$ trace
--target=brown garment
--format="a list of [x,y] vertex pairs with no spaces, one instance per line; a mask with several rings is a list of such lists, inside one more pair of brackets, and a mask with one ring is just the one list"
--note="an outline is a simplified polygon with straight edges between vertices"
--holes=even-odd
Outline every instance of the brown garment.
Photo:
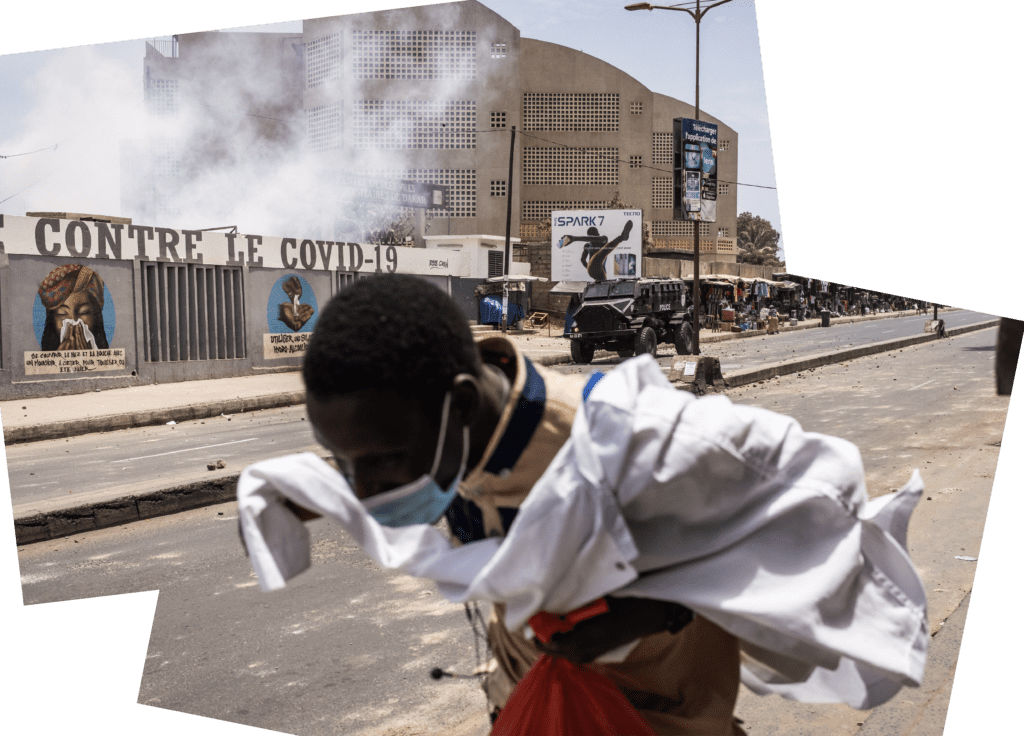
[[[592,665],[613,679],[658,734],[694,734],[710,736],[731,736],[746,733],[734,724],[733,713],[739,686],[739,647],[737,639],[705,619],[698,618],[676,635],[665,632],[645,637],[623,663]],[[508,340],[489,337],[477,342],[485,361],[503,368],[512,381],[510,400],[480,463],[470,471],[459,492],[481,508],[487,535],[505,535],[498,507],[518,507],[569,437],[576,410],[580,405],[587,376],[566,376],[534,365],[545,384],[545,404],[541,420],[515,465],[502,477],[484,470],[507,427],[526,383],[524,358]],[[483,686],[491,705],[502,708],[515,685],[541,653],[519,632],[509,631],[503,624],[504,606],[494,605],[488,626],[488,636],[494,659]]]

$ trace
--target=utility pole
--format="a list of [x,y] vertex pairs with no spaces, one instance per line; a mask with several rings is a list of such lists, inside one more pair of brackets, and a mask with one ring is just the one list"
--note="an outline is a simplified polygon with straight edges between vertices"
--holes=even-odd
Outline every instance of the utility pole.
[[504,270],[502,309],[502,332],[507,333],[508,323],[509,281],[511,255],[510,250],[510,235],[512,208],[514,150],[516,131],[516,127],[512,124],[511,133],[508,180],[506,188],[507,206],[504,260]]

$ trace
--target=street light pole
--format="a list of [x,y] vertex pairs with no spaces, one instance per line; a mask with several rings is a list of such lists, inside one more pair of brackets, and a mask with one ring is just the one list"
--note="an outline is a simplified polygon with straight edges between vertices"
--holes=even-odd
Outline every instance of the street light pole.
[[[624,8],[628,11],[646,10],[651,11],[655,9],[679,11],[688,13],[695,20],[696,32],[696,49],[694,119],[700,121],[699,88],[700,68],[700,22],[706,13],[713,8],[731,1],[732,0],[719,0],[701,10],[700,0],[696,0],[696,5],[694,9],[674,6],[657,6],[646,2],[627,5]],[[693,325],[693,354],[700,355],[699,339],[700,325],[700,245],[699,231],[700,220],[693,220],[693,252],[694,274],[692,299],[694,312]],[[703,191],[703,175],[700,190]]]
[[505,279],[503,283],[502,316],[502,330],[503,334],[507,333],[508,325],[507,313],[508,315],[509,287],[508,278],[510,271],[511,252],[510,247],[510,235],[512,204],[513,173],[516,125],[511,125],[511,134],[508,179],[506,189],[507,207],[504,258],[504,267],[503,271]]
[[[701,220],[692,220],[693,234],[693,253],[694,273],[693,292],[694,314],[692,350],[694,355],[700,355],[700,309],[701,305],[700,282],[700,243],[699,232]],[[695,96],[694,106],[695,110],[694,119],[700,121],[699,88],[700,32],[700,20],[702,16],[700,12],[700,0],[697,0],[696,13],[691,13],[695,20],[696,35]],[[703,173],[701,177],[699,192],[701,198],[703,195]]]

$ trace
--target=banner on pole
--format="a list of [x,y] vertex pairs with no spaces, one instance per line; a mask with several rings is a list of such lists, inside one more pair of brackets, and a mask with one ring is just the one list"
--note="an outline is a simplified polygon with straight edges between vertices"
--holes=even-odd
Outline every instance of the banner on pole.
[[717,173],[718,129],[716,124],[685,118],[675,118],[673,123],[673,216],[677,220],[715,223],[717,215]]

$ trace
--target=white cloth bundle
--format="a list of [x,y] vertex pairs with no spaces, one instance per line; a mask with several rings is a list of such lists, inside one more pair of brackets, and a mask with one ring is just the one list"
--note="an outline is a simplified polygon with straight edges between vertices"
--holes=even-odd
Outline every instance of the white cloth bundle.
[[253,564],[263,589],[274,589],[309,565],[309,538],[301,523],[275,500],[283,496],[334,519],[382,566],[437,581],[440,591],[452,601],[485,600],[505,602],[507,627],[519,630],[539,609],[562,614],[609,593],[678,601],[740,638],[745,653],[743,682],[760,694],[774,692],[804,702],[845,702],[860,709],[874,707],[908,684],[921,683],[928,639],[925,591],[905,549],[907,522],[924,486],[917,472],[899,493],[868,501],[859,451],[847,441],[803,431],[793,419],[716,397],[698,398],[672,388],[650,355],[621,364],[599,382],[576,417],[571,437],[528,496],[504,540],[488,539],[454,548],[434,527],[384,528],[369,516],[338,473],[312,453],[266,461],[247,468],[238,482],[240,517]]

